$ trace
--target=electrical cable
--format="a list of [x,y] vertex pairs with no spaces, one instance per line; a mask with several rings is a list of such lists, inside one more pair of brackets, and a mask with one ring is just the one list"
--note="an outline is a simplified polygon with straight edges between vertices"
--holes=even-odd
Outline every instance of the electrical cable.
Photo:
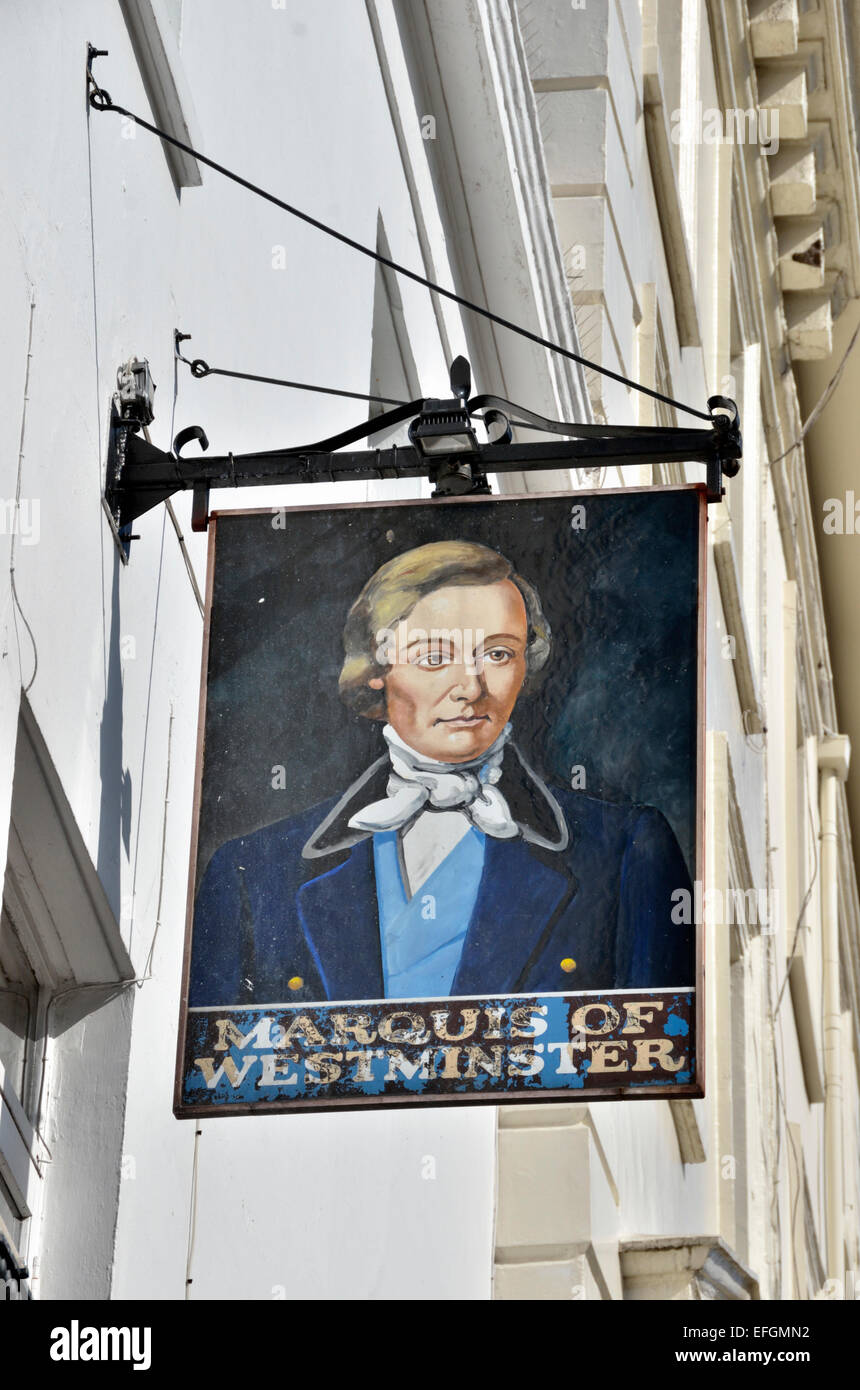
[[171,767],[173,729],[174,719],[174,707],[171,701],[167,741],[166,777],[163,810],[161,853],[161,861],[155,923],[153,934],[141,977],[134,982],[140,987],[152,977],[152,966],[157,938],[161,927],[166,857],[166,853]]
[[140,863],[140,838],[144,822],[142,812],[145,784],[145,776],[149,743],[149,734],[158,626],[160,613],[160,600],[164,567],[167,512],[165,508],[160,539],[150,649],[139,780],[137,825],[135,837],[131,892],[131,923],[127,950],[131,951],[136,918],[135,913],[137,876]]
[[15,575],[15,559],[16,543],[20,527],[20,508],[26,427],[29,399],[29,389],[35,304],[35,293],[31,292],[29,307],[28,332],[24,388],[17,468],[14,510],[10,548],[10,588],[13,601],[13,618],[18,652],[19,676],[21,680],[21,661],[20,642],[16,615],[20,616],[29,637],[33,653],[33,672],[25,686],[22,681],[23,692],[27,694],[35,681],[38,670],[38,650],[36,640],[19,598]]
[[812,835],[811,841],[813,849],[814,863],[814,868],[802,901],[795,926],[792,948],[785,969],[785,973],[774,1010],[774,1016],[778,1014],[786,987],[790,978],[792,965],[797,951],[804,925],[804,918],[812,895],[819,871],[820,864],[815,827],[811,804],[807,786],[806,790],[807,808]]
[[[797,1294],[799,1298],[800,1278],[797,1262],[796,1240],[797,1232],[797,1220],[800,1202],[800,1177],[804,1170],[802,1159],[799,1155],[789,1119],[778,1068],[775,1073],[778,1100],[782,1111],[783,1122],[794,1159],[795,1175],[795,1194],[790,1216],[790,1227],[792,1264]],[[780,1033],[780,1041],[784,1046],[784,1040]],[[785,1066],[783,1059],[783,1071]]]
[[197,606],[201,616],[205,616],[205,605],[193,567],[181,527],[172,504],[172,499],[169,497],[164,500],[167,513],[176,534],[179,547],[192,588]]
[[193,1282],[193,1277],[191,1273],[196,1240],[198,1184],[199,1174],[199,1140],[202,1134],[202,1129],[198,1120],[195,1125],[191,1180],[189,1220],[186,1259],[186,1271],[184,1297],[186,1301],[190,1301],[190,1287]]
[[[811,832],[811,841],[814,859],[814,867],[803,897],[795,926],[792,948],[787,964],[775,1007],[774,1018],[778,1014],[786,987],[789,981],[793,962],[799,943],[804,917],[814,889],[820,866],[814,815],[806,774],[804,774],[804,787],[806,806]],[[800,551],[798,535],[797,497],[802,471],[796,458],[792,463],[791,515],[794,568],[795,574],[801,576]],[[781,455],[780,459],[792,453],[801,443],[804,435],[824,406],[844,368],[860,329],[858,325],[839,368],[803,427],[798,440]],[[797,609],[799,618],[803,613],[802,603]],[[800,639],[797,633],[796,642]]]
[[[90,106],[87,110],[86,131],[87,164],[88,240],[92,319],[92,335],[95,401],[95,413],[97,446],[94,452],[95,473],[98,481],[98,491],[103,494],[102,458],[101,452],[104,439],[102,428],[98,279],[95,225],[95,206],[93,178],[92,123]],[[99,556],[102,578],[101,612],[104,700],[108,699],[109,667],[108,619],[104,576],[106,569],[105,540],[103,528],[99,527]]]
[[456,304],[548,350],[634,390],[711,423],[709,415],[598,364],[491,311],[407,268],[271,193],[198,151],[140,116],[113,102],[108,92],[99,86],[92,74],[90,65],[96,53],[91,49],[87,72],[90,106],[99,111],[111,111],[126,118],[252,193],[355,251]]
[[850,356],[860,335],[860,323],[857,324],[839,366],[813,409],[803,424],[799,435],[781,454],[771,461],[771,467],[780,462],[802,443],[805,437],[820,416],[841,381]]

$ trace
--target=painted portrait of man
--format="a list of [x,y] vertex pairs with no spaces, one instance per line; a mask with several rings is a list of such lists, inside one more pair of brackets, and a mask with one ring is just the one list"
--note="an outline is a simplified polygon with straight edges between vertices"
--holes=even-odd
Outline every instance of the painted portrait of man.
[[338,694],[347,716],[368,721],[378,730],[378,756],[335,795],[219,846],[204,869],[194,908],[189,1004],[200,1006],[575,992],[692,985],[694,966],[692,928],[673,920],[673,904],[691,885],[685,858],[667,818],[653,805],[604,799],[542,777],[518,746],[517,729],[528,708],[540,710],[542,684],[560,654],[537,589],[500,550],[474,540],[453,538],[406,548],[376,568],[346,611]]

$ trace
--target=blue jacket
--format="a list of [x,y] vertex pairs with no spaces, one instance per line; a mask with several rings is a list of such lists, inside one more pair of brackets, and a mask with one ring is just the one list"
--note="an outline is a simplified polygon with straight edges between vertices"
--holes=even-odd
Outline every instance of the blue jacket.
[[[510,744],[499,786],[521,831],[518,839],[487,838],[482,880],[450,992],[456,996],[693,986],[694,968],[692,928],[671,922],[672,893],[692,888],[680,847],[664,816],[652,806],[611,804],[578,792],[546,787]],[[387,754],[371,766],[344,795],[224,844],[210,859],[195,904],[189,1004],[199,1006],[371,1000],[385,997],[371,835],[348,828],[350,815],[385,794],[389,765]]]

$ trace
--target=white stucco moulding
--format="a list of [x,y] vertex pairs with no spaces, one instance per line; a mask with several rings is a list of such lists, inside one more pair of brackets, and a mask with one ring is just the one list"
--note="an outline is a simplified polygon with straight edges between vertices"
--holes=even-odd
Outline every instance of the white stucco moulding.
[[[195,148],[200,148],[200,139],[190,91],[185,81],[178,46],[161,10],[160,0],[118,0],[122,11],[152,111],[153,122],[170,135]],[[162,148],[177,190],[202,185],[201,168],[196,158],[164,142]]]

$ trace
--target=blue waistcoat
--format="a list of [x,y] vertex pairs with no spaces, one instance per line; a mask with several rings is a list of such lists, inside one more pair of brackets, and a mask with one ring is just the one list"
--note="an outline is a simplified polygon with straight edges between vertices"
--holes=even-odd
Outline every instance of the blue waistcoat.
[[484,866],[485,836],[472,826],[410,899],[407,895],[399,863],[397,831],[381,832],[373,835],[373,849],[378,905],[385,997],[410,999],[448,996],[462,952],[464,939],[474,910]]

